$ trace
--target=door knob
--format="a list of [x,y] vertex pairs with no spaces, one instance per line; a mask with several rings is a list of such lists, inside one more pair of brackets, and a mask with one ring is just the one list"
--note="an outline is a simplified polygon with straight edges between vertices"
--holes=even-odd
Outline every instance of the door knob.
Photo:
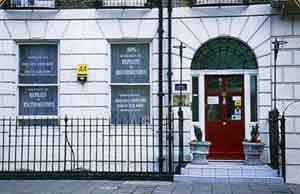
[[225,122],[224,120],[222,123],[223,126],[226,126],[227,124],[226,120]]

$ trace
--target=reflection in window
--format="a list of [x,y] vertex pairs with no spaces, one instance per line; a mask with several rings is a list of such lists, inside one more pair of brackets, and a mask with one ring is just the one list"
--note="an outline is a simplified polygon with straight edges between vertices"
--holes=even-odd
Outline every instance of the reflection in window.
[[221,118],[221,114],[220,105],[218,104],[208,104],[207,107],[208,108],[207,111],[207,120],[210,121],[219,121]]
[[238,92],[242,91],[243,85],[242,77],[238,76],[233,76],[228,79],[228,83],[227,87],[229,92]]
[[222,87],[222,78],[212,77],[213,78],[209,78],[207,82],[207,91],[210,93],[219,92]]

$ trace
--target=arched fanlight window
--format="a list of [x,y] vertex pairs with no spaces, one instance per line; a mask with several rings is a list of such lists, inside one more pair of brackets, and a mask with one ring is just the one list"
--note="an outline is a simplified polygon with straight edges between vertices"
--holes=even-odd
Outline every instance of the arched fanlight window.
[[255,55],[249,46],[245,44],[245,43],[234,38],[226,37],[221,37],[210,40],[202,45],[197,51],[192,61],[191,69],[197,70],[202,69],[257,69],[257,63]]

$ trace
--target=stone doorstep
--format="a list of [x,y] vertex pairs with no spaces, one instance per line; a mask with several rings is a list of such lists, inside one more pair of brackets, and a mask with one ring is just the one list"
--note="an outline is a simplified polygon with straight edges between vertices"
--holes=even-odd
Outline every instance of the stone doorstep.
[[274,184],[283,184],[283,179],[280,177],[233,177],[221,176],[217,177],[201,176],[181,175],[175,175],[174,177],[174,181],[177,182],[190,182],[217,183],[255,183]]
[[234,162],[236,163],[230,162],[214,162],[208,161],[209,163],[205,165],[199,165],[190,163],[185,166],[188,168],[249,168],[253,169],[253,168],[257,169],[268,168],[268,169],[271,168],[267,165],[246,165],[242,162]]
[[182,175],[190,175],[209,176],[222,176],[233,177],[237,176],[244,177],[253,176],[257,176],[259,177],[264,176],[277,177],[277,173],[273,171],[269,171],[263,170],[262,171],[256,170],[248,170],[244,171],[236,169],[231,170],[225,169],[204,169],[198,170],[200,169],[195,170],[191,169],[183,169],[182,171]]
[[209,164],[200,165],[194,164],[187,164],[185,168],[190,169],[225,169],[231,170],[233,169],[250,170],[273,170],[272,168],[267,165],[246,165],[242,163],[232,164],[225,165],[221,164],[222,165],[218,164],[209,162]]
[[241,162],[209,162],[209,164],[203,165],[189,164],[184,168],[182,168],[181,175],[176,175],[174,178],[175,181],[182,182],[190,181],[195,182],[208,182],[216,183],[214,182],[235,183],[241,183],[239,182],[245,183],[252,182],[256,183],[279,184],[283,184],[283,179],[277,175],[277,171],[273,169],[267,165],[251,166],[245,165]]
[[187,167],[182,169],[182,174],[185,175],[192,175],[211,176],[273,176],[277,177],[277,171],[272,169],[269,167],[265,167],[257,168],[259,167],[241,168],[237,167],[233,168],[231,167],[229,168],[217,166],[213,166],[207,167],[207,165],[197,165],[198,166],[203,166],[201,167],[194,167],[195,165],[191,166],[187,166]]

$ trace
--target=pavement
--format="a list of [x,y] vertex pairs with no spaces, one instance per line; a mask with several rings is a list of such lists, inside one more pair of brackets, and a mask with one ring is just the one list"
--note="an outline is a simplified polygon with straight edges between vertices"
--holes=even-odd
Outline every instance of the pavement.
[[250,184],[241,183],[237,184],[219,184],[197,183],[189,183],[191,184],[183,183],[166,182],[152,181],[110,181],[80,180],[48,180],[28,181],[30,180],[22,181],[8,180],[6,181],[0,181],[0,194],[300,194],[300,185],[284,184],[286,185],[270,185],[254,183]]

